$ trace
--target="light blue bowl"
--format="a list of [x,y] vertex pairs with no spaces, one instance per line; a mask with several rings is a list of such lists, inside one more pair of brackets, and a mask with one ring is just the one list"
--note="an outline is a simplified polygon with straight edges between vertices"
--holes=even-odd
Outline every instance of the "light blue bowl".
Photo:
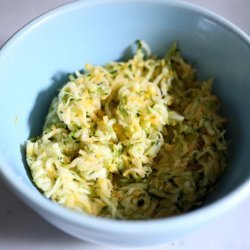
[[[3,178],[16,195],[48,221],[62,230],[77,237],[95,242],[129,246],[138,246],[158,244],[179,238],[215,218],[237,204],[249,194],[250,157],[250,40],[248,36],[224,19],[208,11],[187,3],[176,1],[151,0],[117,1],[111,0],[95,1],[78,1],[52,11],[38,18],[26,26],[13,36],[0,51],[0,86],[1,92],[0,105],[1,109],[0,138],[0,171]],[[215,77],[214,92],[218,94],[223,104],[222,111],[228,119],[228,136],[230,140],[229,167],[213,193],[207,200],[205,206],[189,213],[171,218],[143,221],[119,221],[93,217],[68,210],[44,198],[33,185],[27,173],[23,145],[27,139],[40,133],[46,112],[52,99],[56,95],[58,87],[65,83],[67,73],[83,68],[85,63],[103,64],[109,61],[122,58],[124,51],[137,39],[144,39],[156,54],[162,55],[173,41],[177,40],[185,57],[196,64],[200,78]]]

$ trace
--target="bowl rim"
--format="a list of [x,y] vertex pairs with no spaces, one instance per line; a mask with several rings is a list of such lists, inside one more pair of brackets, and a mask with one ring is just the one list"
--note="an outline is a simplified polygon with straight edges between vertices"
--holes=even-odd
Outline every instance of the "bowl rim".
[[[250,192],[250,178],[240,185],[234,190],[228,194],[213,203],[187,213],[176,216],[164,218],[137,221],[125,220],[117,220],[91,216],[83,213],[76,212],[52,202],[41,194],[30,189],[21,178],[16,175],[11,169],[10,165],[4,158],[4,154],[0,151],[0,177],[15,194],[29,206],[32,207],[46,219],[41,210],[51,215],[68,222],[80,226],[94,230],[103,231],[114,234],[123,233],[138,235],[142,233],[152,233],[157,234],[168,228],[174,230],[192,224],[200,224],[209,220],[217,217],[224,213],[249,196]],[[204,8],[191,3],[180,0],[122,0],[118,1],[114,0],[87,0],[79,1],[69,3],[53,9],[39,16],[31,21],[9,38],[0,51],[0,60],[7,54],[23,35],[50,19],[67,12],[71,11],[80,7],[83,8],[90,6],[104,4],[119,4],[123,3],[162,4],[182,8],[186,10],[194,12],[211,20],[229,30],[238,36],[245,43],[250,47],[250,37],[244,32],[236,26],[224,18],[213,12]]]

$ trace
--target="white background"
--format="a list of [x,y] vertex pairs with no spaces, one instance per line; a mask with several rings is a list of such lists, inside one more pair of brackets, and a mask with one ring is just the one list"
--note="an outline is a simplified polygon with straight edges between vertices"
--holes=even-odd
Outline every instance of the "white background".
[[[120,249],[116,247],[108,247],[96,245],[76,239],[63,233],[47,223],[29,208],[17,199],[0,180],[0,250],[46,250],[66,249],[73,250],[107,250]],[[164,250],[213,250],[250,250],[250,198],[236,208],[217,220],[212,222],[207,226],[194,233],[178,241],[173,242],[157,247],[139,248],[143,250]],[[57,6],[71,1],[69,0],[0,0],[0,47],[17,30],[33,18]],[[247,33],[250,34],[250,0],[188,0],[192,2],[214,11],[223,16],[238,26]]]

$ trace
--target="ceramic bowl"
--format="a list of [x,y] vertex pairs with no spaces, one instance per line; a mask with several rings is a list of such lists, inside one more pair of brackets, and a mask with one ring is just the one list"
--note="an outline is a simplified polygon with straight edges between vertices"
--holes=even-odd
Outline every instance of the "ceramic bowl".
[[[237,204],[249,195],[250,157],[250,111],[250,39],[244,32],[223,18],[202,8],[183,2],[172,0],[105,0],[77,1],[49,12],[39,17],[17,32],[0,50],[0,87],[1,91],[0,106],[0,131],[0,170],[2,178],[18,197],[50,223],[64,231],[79,238],[94,242],[125,246],[141,246],[158,244],[177,239],[214,219]],[[136,39],[142,39],[148,43],[154,53],[162,55],[173,41],[177,41],[185,58],[196,65],[199,79],[214,78],[214,92],[219,96],[222,103],[222,114],[228,118],[227,127],[227,136],[230,141],[228,163],[228,168],[213,192],[207,199],[203,207],[182,215],[154,220],[140,221],[120,221],[111,219],[97,218],[75,212],[62,207],[45,198],[31,182],[25,159],[24,149],[26,140],[32,136],[40,134],[46,113],[53,97],[57,94],[57,90],[67,79],[67,73],[83,68],[85,63],[102,64],[123,58],[128,48]]]

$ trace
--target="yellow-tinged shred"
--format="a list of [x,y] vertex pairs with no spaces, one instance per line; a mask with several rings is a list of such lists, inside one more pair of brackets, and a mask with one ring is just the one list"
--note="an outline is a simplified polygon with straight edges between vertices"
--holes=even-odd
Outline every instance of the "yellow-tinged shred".
[[151,54],[148,47],[143,41],[138,41],[138,48],[133,58],[125,62],[112,62],[103,67],[87,64],[83,74],[78,72],[70,77],[69,81],[60,91],[58,96],[53,101],[46,119],[42,136],[27,141],[27,160],[35,184],[50,199],[72,209],[93,215],[123,219],[141,219],[154,218],[179,214],[201,205],[204,198],[211,189],[226,166],[227,145],[225,141],[223,124],[226,120],[218,115],[219,102],[217,97],[211,93],[211,80],[201,82],[196,80],[194,68],[182,58],[174,43],[164,58],[160,60]]

